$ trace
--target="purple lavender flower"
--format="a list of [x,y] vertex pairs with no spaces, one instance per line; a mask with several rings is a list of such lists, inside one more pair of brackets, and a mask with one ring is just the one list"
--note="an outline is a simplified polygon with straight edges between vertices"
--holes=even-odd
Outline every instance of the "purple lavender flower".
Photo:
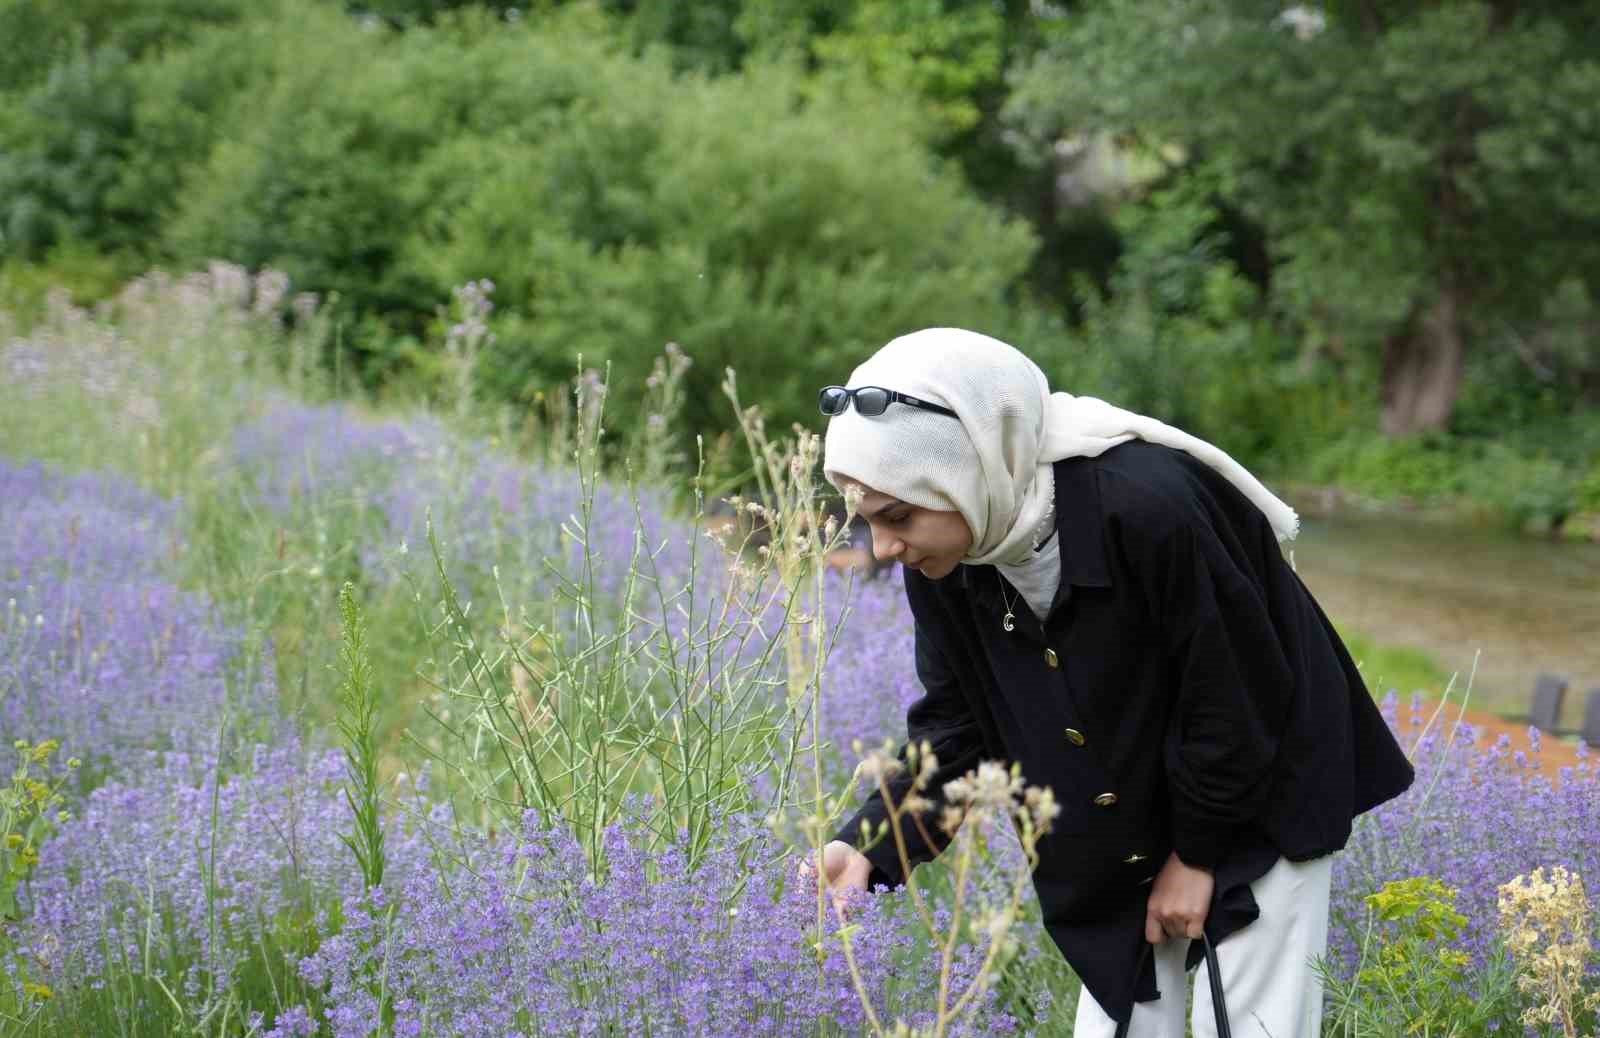
[[293,737],[274,747],[260,746],[237,775],[219,771],[216,760],[169,752],[137,771],[136,779],[110,781],[91,792],[68,823],[45,845],[27,897],[32,911],[23,932],[32,956],[47,969],[51,984],[63,995],[110,978],[117,968],[146,961],[189,963],[196,977],[209,977],[220,995],[263,934],[284,919],[305,917],[348,884],[355,871],[338,835],[349,822],[341,794],[342,762],[334,752],[307,753]]
[[[387,821],[390,865],[383,887],[367,890],[339,836],[350,824],[337,755],[281,733],[271,681],[238,676],[244,635],[221,622],[212,603],[171,580],[184,551],[182,507],[109,476],[70,476],[36,465],[0,465],[0,735],[64,739],[63,753],[98,762],[73,819],[44,845],[20,938],[63,994],[86,991],[160,944],[157,961],[179,964],[165,980],[190,1000],[226,993],[263,935],[294,920],[305,940],[296,976],[314,995],[263,1020],[271,1035],[368,1034],[385,1011],[374,978],[380,977],[396,1034],[486,1035],[649,1031],[674,1034],[815,1033],[819,1021],[858,1032],[866,1021],[839,950],[838,920],[827,916],[822,964],[816,962],[814,893],[783,874],[784,855],[754,819],[776,788],[770,769],[746,768],[749,813],[720,814],[708,848],[680,833],[664,839],[648,806],[636,805],[602,832],[604,875],[597,877],[577,833],[529,811],[513,831],[482,831],[417,790],[400,797]],[[628,629],[628,648],[699,638],[706,656],[689,679],[703,689],[732,674],[773,688],[746,708],[805,722],[783,708],[784,652],[759,669],[756,661],[784,620],[782,595],[712,617],[707,608],[726,601],[726,561],[655,490],[584,484],[575,473],[517,460],[425,418],[372,421],[350,406],[310,407],[275,398],[228,445],[249,494],[288,524],[339,517],[357,539],[361,570],[380,588],[406,576],[431,580],[423,546],[430,514],[453,582],[474,601],[492,601],[494,569],[514,602],[578,649],[585,635],[570,597],[586,592],[585,617]],[[1600,877],[1600,787],[1587,760],[1555,785],[1503,745],[1479,752],[1462,733],[1422,739],[1416,787],[1362,819],[1349,849],[1335,860],[1332,947],[1336,968],[1352,969],[1366,917],[1362,898],[1393,878],[1430,874],[1459,889],[1469,949],[1481,964],[1493,953],[1496,886],[1536,866],[1562,865]],[[839,631],[820,685],[823,768],[830,784],[849,776],[849,745],[903,733],[904,710],[917,696],[910,620],[899,575],[854,586],[828,573],[826,600],[809,631]],[[854,947],[874,1004],[886,1017],[928,1022],[932,950],[900,895],[888,892],[853,905]],[[994,864],[980,876],[979,900],[993,904],[1022,863],[1013,838],[987,833]],[[223,716],[254,725],[268,739],[245,759],[215,757]],[[219,267],[187,289],[243,307],[251,285],[235,268]],[[1036,923],[1020,923],[1025,979],[1053,953]],[[1003,1033],[1016,1026],[992,992],[983,1002],[974,1033]],[[958,987],[978,969],[982,947],[963,945],[954,968]],[[474,286],[461,303],[485,321],[490,286]],[[277,311],[286,288],[257,281],[256,301]],[[1409,744],[1419,727],[1389,702],[1390,722]],[[592,377],[578,388],[584,408],[598,404],[601,385]],[[14,349],[6,363],[30,371],[39,358]],[[1051,1012],[1051,990],[1028,994],[1037,1012]],[[696,620],[684,615],[685,589],[696,599]]]
[[[737,1033],[812,1034],[823,1019],[849,1033],[863,1029],[866,1020],[849,978],[831,911],[822,964],[809,947],[816,906],[810,888],[780,881],[781,861],[769,843],[743,861],[726,840],[691,868],[682,835],[662,845],[652,840],[642,813],[610,826],[605,835],[608,875],[596,883],[580,845],[564,828],[545,829],[530,811],[520,831],[493,838],[460,830],[444,831],[439,815],[418,825],[440,829],[427,842],[448,844],[448,865],[411,852],[394,880],[395,899],[371,891],[347,898],[342,908],[346,929],[301,963],[301,978],[322,992],[334,1035],[365,1034],[375,1011],[370,981],[381,968],[402,1033],[477,1035],[641,1032],[704,1035]],[[899,970],[932,954],[925,941],[913,937],[898,897],[862,897],[851,909],[856,957],[877,1009],[890,1018],[928,1013],[929,974],[907,982]],[[975,1033],[997,1033],[1010,1027],[992,992],[985,998]],[[728,817],[719,826],[734,835],[756,824],[750,818]],[[977,951],[967,950],[956,970],[958,983],[976,967]]]
[[1510,752],[1506,739],[1486,749],[1476,749],[1470,725],[1454,732],[1447,717],[1441,730],[1424,734],[1419,702],[1403,717],[1393,691],[1384,702],[1385,715],[1404,745],[1416,747],[1417,779],[1411,790],[1360,819],[1347,851],[1334,859],[1330,960],[1348,972],[1357,962],[1367,918],[1363,898],[1391,880],[1417,876],[1435,877],[1458,890],[1457,908],[1469,919],[1463,944],[1481,966],[1496,952],[1497,886],[1537,867],[1563,865],[1585,877],[1600,876],[1600,781],[1586,757],[1554,783],[1538,772],[1535,760]]
[[151,749],[193,754],[216,744],[226,715],[236,727],[270,725],[277,703],[269,680],[239,668],[244,635],[223,623],[205,597],[179,589],[161,574],[184,549],[176,508],[118,478],[87,475],[67,476],[37,465],[15,466],[0,462],[0,496],[7,504],[0,523],[0,735],[7,739],[61,739],[63,756],[84,759],[83,782],[91,783],[114,765],[124,769]]

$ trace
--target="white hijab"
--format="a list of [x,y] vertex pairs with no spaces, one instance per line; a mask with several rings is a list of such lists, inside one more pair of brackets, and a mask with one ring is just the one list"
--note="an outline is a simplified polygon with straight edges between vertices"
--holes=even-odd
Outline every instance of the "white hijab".
[[1039,541],[1048,536],[1053,512],[1053,462],[1069,457],[1095,456],[1134,437],[1180,449],[1220,472],[1263,511],[1281,541],[1296,536],[1298,516],[1221,449],[1155,419],[1118,408],[1098,399],[1050,391],[1042,369],[1015,348],[991,337],[960,329],[930,328],[893,339],[853,371],[848,387],[883,386],[955,410],[960,420],[902,403],[892,403],[883,416],[863,417],[853,407],[829,419],[824,444],[824,474],[837,487],[847,479],[919,507],[962,513],[975,538],[964,562],[1010,568],[1029,565]]

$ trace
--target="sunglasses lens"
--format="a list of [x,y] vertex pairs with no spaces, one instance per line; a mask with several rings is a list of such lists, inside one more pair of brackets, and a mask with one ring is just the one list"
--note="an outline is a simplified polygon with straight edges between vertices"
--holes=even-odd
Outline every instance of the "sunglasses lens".
[[842,386],[828,386],[821,390],[819,396],[819,407],[822,414],[829,416],[841,414],[847,405],[849,395]]
[[866,387],[855,391],[855,405],[859,413],[865,416],[875,416],[883,414],[887,409],[889,402],[889,395],[887,391],[877,387]]

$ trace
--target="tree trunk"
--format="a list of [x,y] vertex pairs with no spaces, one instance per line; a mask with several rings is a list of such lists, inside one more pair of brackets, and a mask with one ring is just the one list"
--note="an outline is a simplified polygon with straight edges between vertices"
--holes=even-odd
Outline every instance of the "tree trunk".
[[1429,309],[1385,342],[1382,372],[1382,432],[1389,437],[1399,437],[1446,427],[1463,384],[1465,349],[1461,326],[1458,295],[1453,286],[1445,284]]

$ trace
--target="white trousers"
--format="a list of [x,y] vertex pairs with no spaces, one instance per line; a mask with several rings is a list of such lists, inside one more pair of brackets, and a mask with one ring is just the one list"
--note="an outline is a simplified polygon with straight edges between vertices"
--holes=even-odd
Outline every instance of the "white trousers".
[[[1326,856],[1297,864],[1282,858],[1250,887],[1260,909],[1259,919],[1216,944],[1231,1032],[1237,1038],[1318,1038],[1324,991],[1311,962],[1326,952],[1332,856]],[[1184,967],[1190,940],[1169,939],[1153,949],[1159,999],[1135,1003],[1128,1038],[1185,1038],[1187,979]],[[1215,1038],[1217,1032],[1207,968],[1203,959],[1197,969],[1191,1018],[1194,1038]],[[1073,1038],[1114,1038],[1116,1025],[1086,990],[1081,994]]]

